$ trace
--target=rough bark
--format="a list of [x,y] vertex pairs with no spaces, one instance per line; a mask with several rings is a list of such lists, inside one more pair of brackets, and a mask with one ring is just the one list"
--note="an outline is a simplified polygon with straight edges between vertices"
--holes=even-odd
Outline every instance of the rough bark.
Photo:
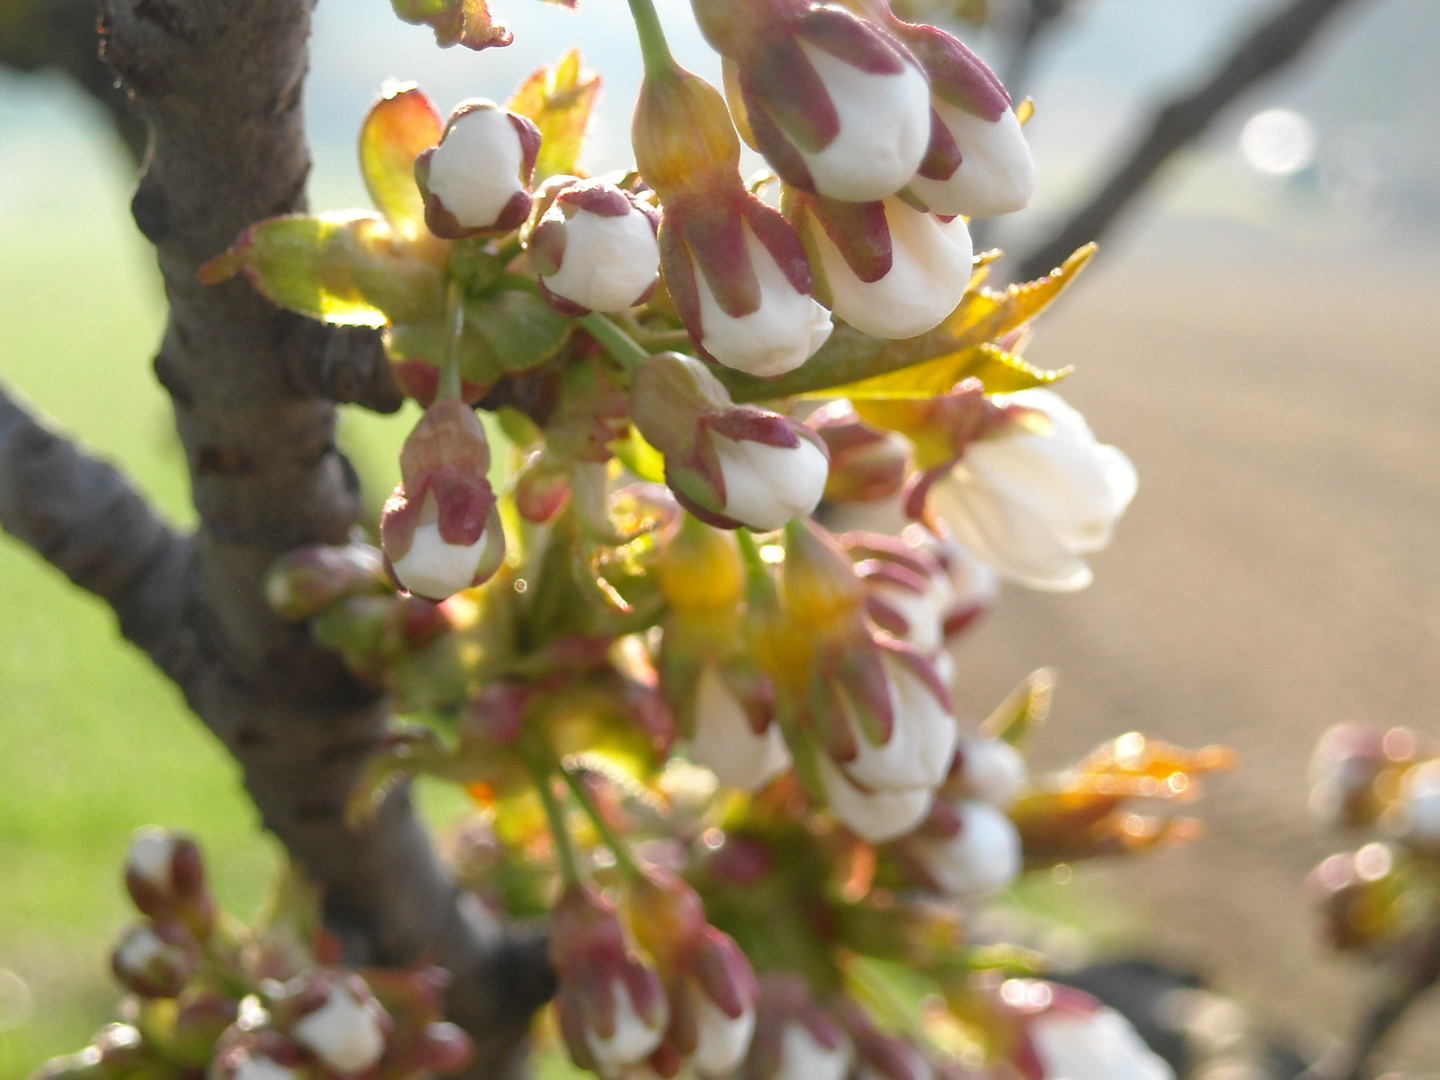
[[355,476],[334,444],[335,397],[393,409],[400,401],[373,333],[331,330],[275,308],[242,280],[206,288],[195,277],[198,267],[228,246],[245,226],[266,216],[302,210],[309,163],[301,110],[311,3],[303,0],[104,0],[100,26],[104,56],[123,81],[151,134],[145,169],[133,202],[135,221],[156,248],[171,311],[154,369],[172,399],[201,523],[192,538],[166,528],[114,470],[88,458],[32,420],[8,398],[0,399],[0,523],[117,609],[123,631],[179,685],[192,708],[235,756],[264,822],[326,890],[326,918],[345,944],[350,962],[404,965],[428,956],[453,972],[448,1012],[478,1040],[477,1076],[504,1077],[520,1073],[528,1017],[553,989],[542,940],[505,930],[460,893],[439,863],[404,790],[394,793],[370,826],[352,830],[344,821],[345,799],[386,722],[386,702],[311,640],[305,628],[279,621],[263,602],[262,575],[277,556],[299,544],[346,541],[359,509]]
[[1122,158],[1091,199],[1067,218],[1054,234],[1018,260],[1015,279],[1029,280],[1046,274],[1079,246],[1101,238],[1144,189],[1174,153],[1201,136],[1215,118],[1261,80],[1284,67],[1300,54],[1336,13],[1354,4],[1356,0],[1293,0],[1242,38],[1201,86],[1159,108],[1137,142]]

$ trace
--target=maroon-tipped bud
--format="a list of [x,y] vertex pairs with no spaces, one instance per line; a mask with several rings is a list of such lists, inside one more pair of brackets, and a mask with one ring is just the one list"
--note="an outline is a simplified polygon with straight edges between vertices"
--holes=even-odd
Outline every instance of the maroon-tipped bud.
[[491,457],[482,424],[468,406],[451,398],[430,405],[401,450],[402,482],[385,506],[381,523],[382,547],[398,583],[416,595],[438,601],[487,579],[499,568],[504,556],[504,537],[495,497],[487,477]]
[[143,923],[132,926],[121,937],[112,953],[112,969],[116,977],[127,989],[144,997],[159,998],[174,998],[181,992],[200,967],[200,950],[189,931],[181,924],[171,922],[157,924]]
[[640,960],[614,907],[593,891],[580,885],[569,888],[551,912],[550,952],[560,980],[557,1005],[561,1030],[574,1062],[610,1078],[645,1060],[660,1044],[670,1019],[663,985],[657,972]]
[[571,490],[570,468],[566,463],[556,460],[544,451],[539,451],[528,459],[522,467],[515,483],[514,495],[517,509],[523,519],[543,525],[554,519],[570,500]]
[[853,1059],[853,1047],[843,1028],[834,1017],[814,1002],[803,979],[790,973],[770,972],[761,979],[756,1028],[743,1073],[745,1080],[842,1080],[849,1073]]
[[283,996],[275,1002],[272,1012],[276,1023],[329,1070],[347,1077],[364,1073],[380,1063],[394,1023],[360,976],[332,969],[318,969],[298,977],[285,985]]
[[125,867],[125,883],[133,902],[141,912],[157,922],[182,921],[197,940],[203,941],[213,928],[215,915],[214,903],[207,890],[202,856],[195,842],[182,834],[151,826],[136,830]]
[[527,248],[537,268],[542,295],[563,314],[580,317],[590,311],[620,312],[641,302],[656,286],[660,257],[657,236],[659,214],[652,205],[606,181],[570,179],[549,191],[551,203],[527,239]]
[[423,152],[415,162],[416,180],[425,199],[426,223],[435,235],[449,239],[517,229],[527,220],[531,206],[530,185],[542,136],[533,121],[484,99],[471,99],[458,106],[447,121],[440,144]]
[[306,1080],[312,1073],[302,1049],[286,1036],[275,1031],[259,1031],[238,1034],[234,1039],[227,1039],[226,1044],[216,1056],[208,1072],[210,1080]]
[[829,452],[830,468],[825,491],[825,500],[839,502],[870,502],[892,497],[901,491],[910,465],[910,448],[904,439],[869,425],[862,420],[848,401],[836,401],[809,418],[808,424],[821,438]]
[[266,576],[265,595],[270,607],[283,618],[297,620],[308,618],[342,597],[362,593],[380,593],[389,591],[390,586],[381,552],[368,545],[352,544],[343,546],[312,545],[287,553],[275,562]]

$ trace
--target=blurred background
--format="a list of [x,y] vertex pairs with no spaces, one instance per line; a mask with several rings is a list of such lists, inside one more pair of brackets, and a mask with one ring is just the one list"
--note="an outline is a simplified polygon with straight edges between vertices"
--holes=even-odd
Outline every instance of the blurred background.
[[[1040,324],[1031,360],[1078,369],[1063,389],[1101,436],[1133,456],[1141,491],[1087,593],[1054,597],[1012,589],[957,649],[961,711],[980,717],[1032,668],[1056,667],[1060,686],[1036,755],[1059,767],[1102,739],[1134,729],[1190,745],[1225,741],[1240,752],[1241,768],[1213,784],[1199,810],[1209,827],[1199,844],[1117,866],[1086,866],[1033,901],[1053,919],[1043,936],[1071,963],[1108,952],[1139,952],[1194,972],[1251,1008],[1259,1024],[1314,1057],[1352,1026],[1366,972],[1320,947],[1302,881],[1318,859],[1345,844],[1305,818],[1305,765],[1318,734],[1341,719],[1408,724],[1440,736],[1440,79],[1440,5],[1431,0],[1352,0],[1321,28],[1294,63],[1237,98],[1125,208],[1084,278]],[[155,821],[192,830],[208,848],[222,899],[249,916],[274,858],[229,762],[145,661],[118,639],[109,615],[16,543],[0,536],[0,1080],[24,1077],[47,1056],[80,1046],[111,1009],[107,945],[126,916],[117,869],[132,828]],[[64,428],[125,468],[178,521],[193,517],[166,401],[148,369],[165,311],[150,252],[127,215],[136,167],[103,109],[58,73],[21,74],[0,65],[0,376]],[[1031,253],[1111,175],[1163,103],[1205,82],[1255,26],[1286,4],[1265,0],[1093,0],[1069,4],[1022,48],[1030,7],[993,0],[989,27],[961,34],[1038,104],[1029,129],[1041,180],[1035,208],[987,229],[984,242]],[[628,165],[628,115],[638,84],[638,54],[619,0],[584,0],[577,14],[530,0],[497,0],[516,44],[481,54],[436,50],[428,31],[396,23],[385,0],[325,0],[317,8],[308,115],[316,154],[311,203],[329,209],[366,203],[352,147],[358,123],[385,78],[418,79],[444,110],[468,95],[504,99],[524,75],[576,43],[606,82],[586,164],[595,171]],[[343,434],[376,505],[395,482],[394,452],[413,419],[346,415]],[[1416,1008],[1390,1045],[1396,1066],[1440,1072],[1440,1000]],[[660,2],[680,60],[712,78],[718,70],[680,0]],[[424,792],[431,815],[442,820],[458,807],[444,792]],[[0,0],[0,43],[6,28],[32,0]]]

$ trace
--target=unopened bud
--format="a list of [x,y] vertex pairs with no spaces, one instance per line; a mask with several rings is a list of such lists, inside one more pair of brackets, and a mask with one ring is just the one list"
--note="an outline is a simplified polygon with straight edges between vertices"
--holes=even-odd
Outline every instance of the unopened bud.
[[290,1033],[296,1042],[314,1054],[329,1068],[344,1075],[363,1073],[379,1062],[385,1051],[391,1020],[358,976],[338,977],[326,974],[316,978],[298,980],[286,988],[295,1015],[290,1025]]
[[910,465],[910,451],[905,439],[865,423],[846,400],[825,407],[809,419],[808,424],[823,440],[829,452],[830,466],[825,493],[826,500],[840,502],[870,502],[892,497],[901,491]]
[[129,928],[118,942],[112,954],[112,968],[117,979],[128,989],[144,997],[169,998],[177,996],[198,970],[200,959],[199,949],[185,927],[176,923],[146,924],[142,923]]
[[132,899],[141,912],[158,922],[179,921],[184,923],[198,941],[207,937],[214,924],[214,904],[206,887],[203,861],[198,847],[192,839],[181,834],[151,826],[137,830],[133,838],[125,869],[125,883]]
[[654,208],[609,182],[571,180],[561,187],[529,238],[528,249],[537,266],[542,294],[562,313],[578,317],[590,311],[619,312],[640,303],[654,286],[659,272],[658,215]]
[[740,602],[745,588],[745,571],[735,540],[729,533],[704,524],[690,514],[684,514],[674,534],[666,545],[657,567],[661,589],[672,607],[684,611],[722,610],[732,608]]
[[265,582],[266,599],[272,609],[283,618],[297,620],[308,618],[343,596],[366,592],[382,593],[390,590],[381,552],[368,545],[353,544],[343,546],[313,545],[287,553],[272,565]]
[[518,228],[529,215],[532,200],[527,189],[533,174],[541,139],[538,129],[530,119],[505,110],[487,99],[473,99],[458,106],[448,119],[440,144],[422,153],[415,162],[416,177],[425,198],[427,224],[436,236],[452,239],[493,231],[502,232]]

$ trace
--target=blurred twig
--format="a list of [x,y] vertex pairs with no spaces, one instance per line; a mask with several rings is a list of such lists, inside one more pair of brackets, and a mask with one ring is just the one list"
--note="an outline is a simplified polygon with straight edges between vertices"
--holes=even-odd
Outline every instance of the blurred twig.
[[1199,137],[1220,113],[1258,82],[1293,61],[1337,12],[1355,4],[1355,0],[1292,0],[1239,41],[1213,73],[1197,89],[1164,105],[1157,111],[1138,143],[1128,152],[1090,200],[1067,219],[1054,234],[1018,260],[1014,276],[1022,280],[1043,276],[1080,245],[1100,238],[1145,187],[1170,156]]

